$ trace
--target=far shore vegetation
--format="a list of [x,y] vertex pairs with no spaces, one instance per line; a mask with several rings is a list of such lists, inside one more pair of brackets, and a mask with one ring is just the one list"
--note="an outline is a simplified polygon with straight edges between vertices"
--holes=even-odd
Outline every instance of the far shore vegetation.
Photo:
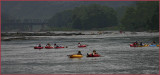
[[[123,6],[116,9],[110,7],[97,4],[83,5],[82,5],[71,10],[65,10],[54,15],[50,15],[53,17],[47,20],[48,23],[49,24],[44,27],[41,28],[40,31],[70,31],[89,30],[96,30],[103,31],[107,30],[124,31],[142,31],[155,32],[159,32],[159,2],[157,1],[138,1],[132,6]],[[10,24],[6,25],[5,25],[8,21],[10,16],[9,16],[6,14],[2,13],[2,31],[12,30],[13,28],[16,29],[18,28],[22,30],[20,31],[25,31],[29,30],[30,27],[28,26],[20,26],[22,27],[11,26]],[[21,21],[16,21],[19,22]]]

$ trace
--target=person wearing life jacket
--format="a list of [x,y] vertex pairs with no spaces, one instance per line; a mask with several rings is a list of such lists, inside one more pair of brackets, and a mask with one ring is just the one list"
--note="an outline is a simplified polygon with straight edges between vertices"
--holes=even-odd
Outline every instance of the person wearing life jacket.
[[56,43],[55,42],[54,47],[57,47]]
[[143,46],[143,44],[144,43],[140,42],[140,46]]
[[81,51],[78,51],[77,55],[82,55]]
[[94,55],[99,53],[96,53],[96,50],[93,50],[93,53],[92,54]]
[[92,54],[93,57],[95,54],[99,54],[95,52],[97,51],[95,50],[93,50],[93,53],[88,53],[90,54],[87,53],[87,55],[90,55]]
[[55,42],[54,47],[60,47],[62,46],[58,46]]
[[151,45],[155,45],[156,43],[154,40],[151,44]]
[[79,41],[78,46],[81,46],[80,42]]
[[48,44],[46,46],[50,47],[51,46],[50,43],[46,43]]
[[39,44],[38,47],[41,47],[41,44]]
[[133,43],[134,46],[138,46],[138,42],[137,41]]

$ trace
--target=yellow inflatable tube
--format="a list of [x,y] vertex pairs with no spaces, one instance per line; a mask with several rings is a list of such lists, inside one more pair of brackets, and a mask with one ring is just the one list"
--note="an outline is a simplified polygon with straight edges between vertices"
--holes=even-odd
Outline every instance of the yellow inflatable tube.
[[142,46],[137,46],[140,47],[146,47],[150,46],[146,44]]
[[70,58],[82,58],[84,56],[82,55],[70,55]]

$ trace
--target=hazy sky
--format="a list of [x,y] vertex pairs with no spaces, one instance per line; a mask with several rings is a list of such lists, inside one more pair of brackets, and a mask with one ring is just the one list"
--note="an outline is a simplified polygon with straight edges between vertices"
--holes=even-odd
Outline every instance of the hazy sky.
[[130,1],[2,1],[1,5],[2,5],[1,9],[2,13],[4,13],[8,14],[13,17],[16,18],[33,18],[46,19],[52,17],[55,13],[60,12],[64,10],[73,9],[75,7],[77,7],[81,5],[95,4],[99,4],[112,7],[115,8],[123,6],[133,5],[136,2]]

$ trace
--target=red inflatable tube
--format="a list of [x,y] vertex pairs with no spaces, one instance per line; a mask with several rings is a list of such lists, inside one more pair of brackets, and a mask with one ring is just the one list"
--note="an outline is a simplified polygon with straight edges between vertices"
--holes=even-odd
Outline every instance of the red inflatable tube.
[[57,48],[65,48],[63,47],[54,47]]
[[47,46],[44,48],[49,49],[53,49],[55,47],[51,47]]
[[136,47],[138,46],[134,46],[133,44],[130,44],[130,47]]
[[34,47],[34,49],[43,49],[43,47]]
[[82,46],[77,46],[80,47],[86,47],[86,45],[80,45]]
[[100,57],[100,55],[98,54],[92,55],[94,54],[90,54],[86,56],[89,57]]

